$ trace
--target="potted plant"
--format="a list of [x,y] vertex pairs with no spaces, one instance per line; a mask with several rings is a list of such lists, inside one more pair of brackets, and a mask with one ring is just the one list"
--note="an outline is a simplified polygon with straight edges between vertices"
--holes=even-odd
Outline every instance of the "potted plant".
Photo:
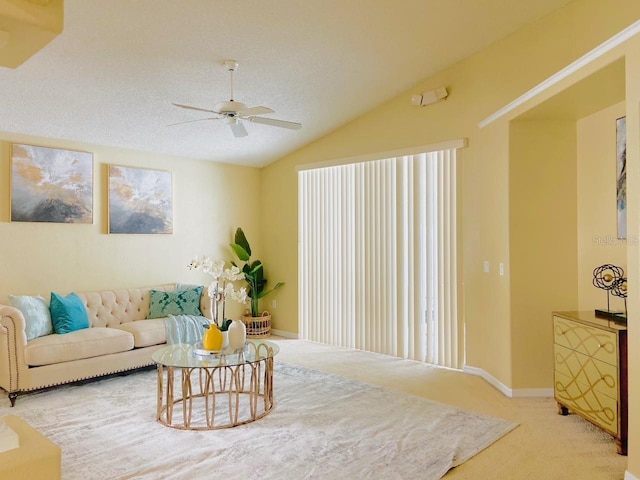
[[[229,245],[239,260],[244,263],[241,269],[244,274],[245,279],[249,287],[247,294],[250,299],[251,310],[250,315],[246,315],[243,319],[247,325],[247,334],[256,336],[268,334],[270,330],[270,315],[266,312],[261,313],[259,310],[259,300],[284,285],[284,282],[278,282],[270,289],[266,289],[267,280],[264,276],[264,268],[262,262],[258,260],[251,261],[251,248],[247,239],[242,229],[238,228],[235,233],[234,242]],[[252,326],[258,325],[258,331],[253,331]],[[234,262],[231,263],[236,266]]]

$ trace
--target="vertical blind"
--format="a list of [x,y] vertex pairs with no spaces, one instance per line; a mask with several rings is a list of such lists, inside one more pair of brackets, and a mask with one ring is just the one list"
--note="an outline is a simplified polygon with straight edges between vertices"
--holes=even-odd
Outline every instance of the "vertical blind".
[[359,163],[299,171],[299,331],[301,338],[324,343],[382,353],[454,368],[462,368],[464,348],[458,316],[456,238],[456,149],[450,149]]

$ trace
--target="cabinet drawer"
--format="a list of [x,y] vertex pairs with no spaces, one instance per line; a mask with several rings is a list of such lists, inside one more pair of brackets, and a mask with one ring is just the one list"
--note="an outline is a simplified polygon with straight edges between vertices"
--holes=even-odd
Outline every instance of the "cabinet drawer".
[[618,433],[618,402],[614,399],[593,388],[588,388],[563,373],[556,370],[554,373],[554,389],[556,400],[561,403],[574,412],[591,421],[616,437]]
[[618,357],[617,336],[615,333],[599,329],[568,320],[560,317],[554,316],[554,343],[602,361],[614,366],[618,365]]
[[619,388],[618,379],[618,369],[614,366],[557,344],[554,345],[555,367],[557,371],[582,384],[582,388],[587,389],[592,388],[618,401],[618,392]]

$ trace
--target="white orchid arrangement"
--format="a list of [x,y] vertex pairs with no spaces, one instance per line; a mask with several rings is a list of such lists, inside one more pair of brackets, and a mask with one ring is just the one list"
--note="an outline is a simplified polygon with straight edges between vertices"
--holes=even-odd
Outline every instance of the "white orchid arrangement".
[[[244,304],[248,303],[248,294],[246,286],[236,290],[233,282],[245,279],[244,274],[237,266],[226,267],[226,261],[220,260],[213,260],[207,256],[200,257],[196,256],[187,267],[191,270],[200,270],[213,278],[208,287],[208,295],[211,301],[212,322],[216,323],[220,328],[225,327],[225,304],[227,296],[238,303]],[[222,325],[218,320],[220,303],[222,306]]]

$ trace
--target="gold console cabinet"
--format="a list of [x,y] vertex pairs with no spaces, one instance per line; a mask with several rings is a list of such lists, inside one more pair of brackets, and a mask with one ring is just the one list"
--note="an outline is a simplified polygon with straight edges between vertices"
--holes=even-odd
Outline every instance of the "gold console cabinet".
[[596,425],[614,437],[619,455],[627,455],[627,334],[626,323],[604,318],[596,317],[594,312],[553,312],[554,364],[554,395],[559,407],[559,414],[566,415],[571,411]]

